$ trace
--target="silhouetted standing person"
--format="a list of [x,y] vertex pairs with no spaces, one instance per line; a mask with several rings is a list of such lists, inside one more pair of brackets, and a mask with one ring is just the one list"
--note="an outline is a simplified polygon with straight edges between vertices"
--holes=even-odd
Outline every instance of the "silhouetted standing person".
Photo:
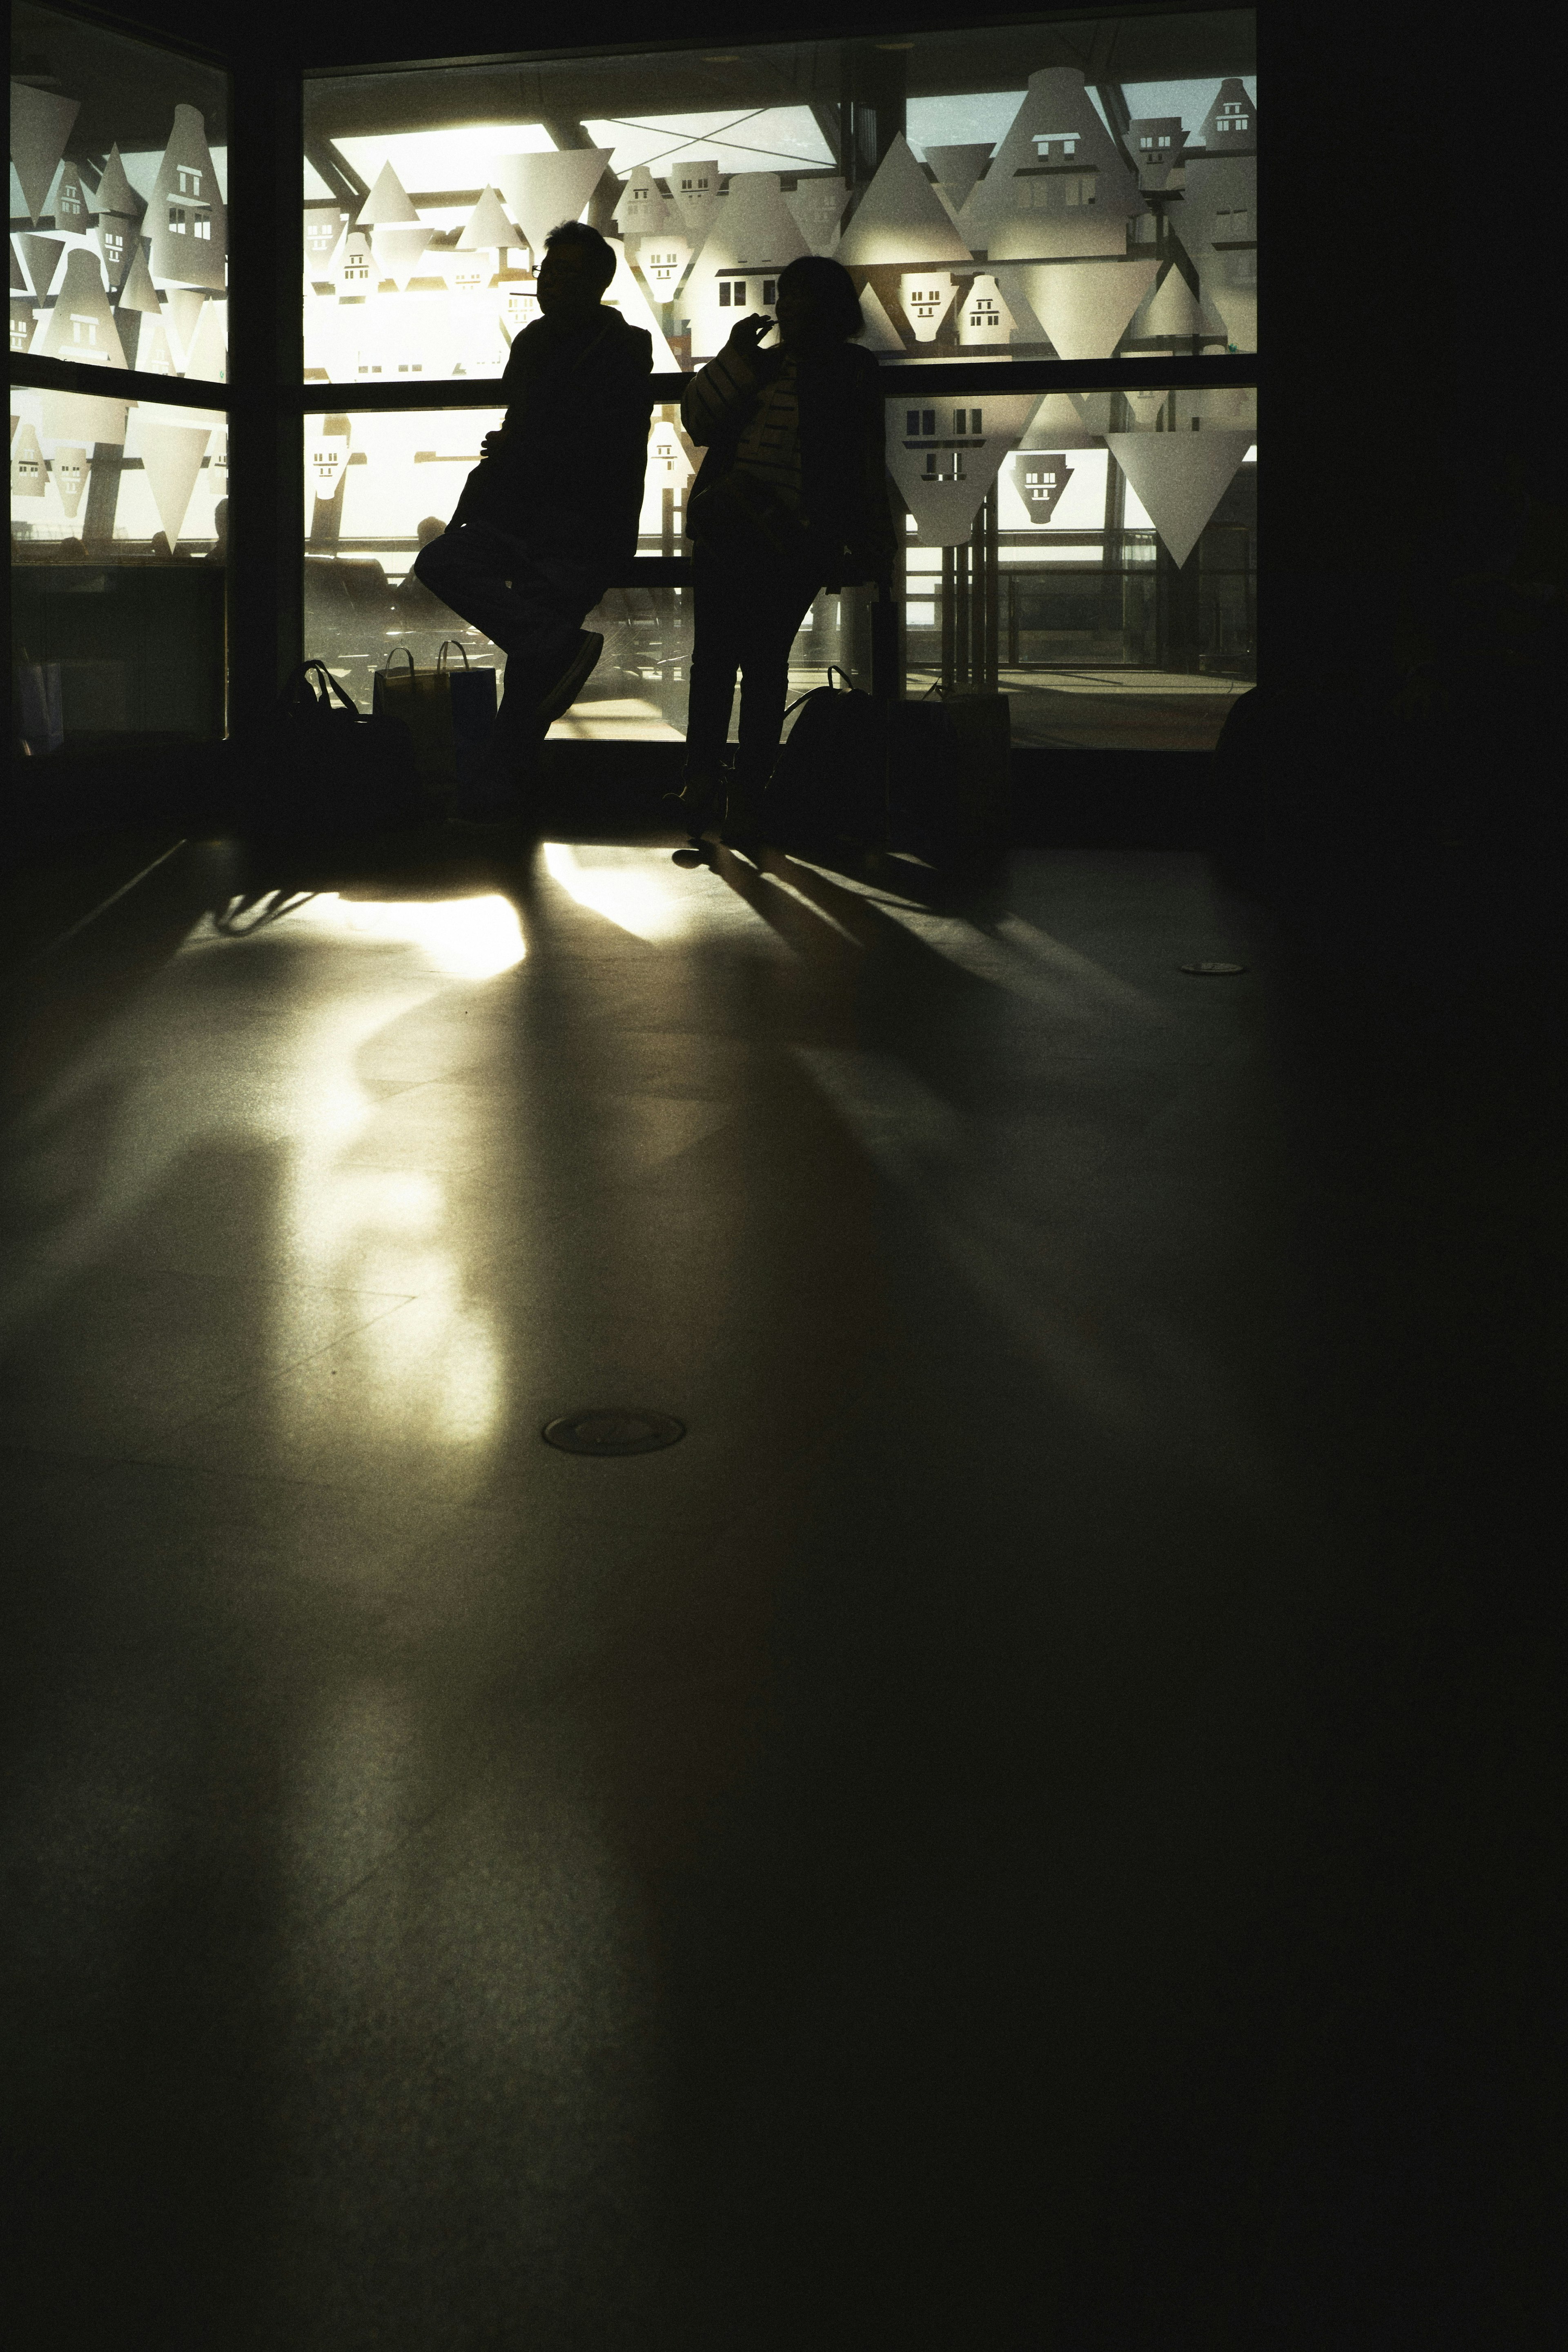
[[[766,353],[758,348],[774,322],[755,313],[737,321],[721,355],[694,377],[681,403],[685,429],[708,451],[688,501],[688,535],[694,541],[695,623],[682,806],[694,835],[722,816],[729,838],[754,838],[783,723],[791,645],[816,593],[885,575],[898,542],[886,488],[883,400],[877,362],[853,341],[863,321],[848,271],[826,257],[804,257],[779,275],[776,308],[780,343]],[[742,691],[735,783],[726,809],[722,761],[738,669]]]
[[572,221],[550,233],[537,284],[542,316],[517,335],[500,383],[508,412],[500,432],[487,436],[447,529],[422,548],[413,566],[415,577],[507,654],[503,699],[480,772],[458,804],[459,823],[505,825],[526,812],[525,789],[548,726],[574,701],[603,650],[603,637],[581,624],[636,551],[651,412],[651,338],[600,301],[616,268],[614,250],[595,229]]

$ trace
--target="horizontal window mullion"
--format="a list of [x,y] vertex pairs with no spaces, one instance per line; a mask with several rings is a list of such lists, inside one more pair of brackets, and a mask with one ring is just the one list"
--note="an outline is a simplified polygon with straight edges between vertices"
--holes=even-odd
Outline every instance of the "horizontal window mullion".
[[126,369],[103,367],[16,353],[11,357],[10,382],[13,387],[37,389],[145,404],[210,409],[226,413],[232,404],[229,385],[201,379],[174,378]]
[[[1080,362],[1024,361],[960,361],[885,366],[879,372],[888,399],[965,393],[1002,394],[1011,392],[1195,391],[1258,387],[1259,373],[1256,354],[1209,359],[1173,358]],[[302,413],[384,413],[442,409],[497,409],[506,406],[500,378],[479,380],[423,377],[416,383],[306,383],[292,396]],[[656,373],[650,381],[655,404],[677,403],[692,380],[691,373]]]

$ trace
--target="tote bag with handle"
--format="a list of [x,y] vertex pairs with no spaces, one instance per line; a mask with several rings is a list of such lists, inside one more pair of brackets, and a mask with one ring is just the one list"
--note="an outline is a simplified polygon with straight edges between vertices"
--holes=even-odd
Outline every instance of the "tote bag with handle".
[[[495,668],[470,665],[466,648],[458,640],[447,639],[440,647],[434,669],[419,670],[408,646],[395,646],[374,678],[374,709],[405,729],[421,786],[432,805],[447,806],[458,774],[468,772],[481,751],[496,714],[497,694]],[[463,658],[461,671],[447,667],[448,651],[455,648]]]

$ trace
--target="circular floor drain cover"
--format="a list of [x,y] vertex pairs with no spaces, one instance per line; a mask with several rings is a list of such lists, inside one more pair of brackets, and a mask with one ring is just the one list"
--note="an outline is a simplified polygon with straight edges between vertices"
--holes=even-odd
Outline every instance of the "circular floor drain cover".
[[659,1449],[678,1442],[686,1433],[684,1423],[669,1416],[640,1410],[592,1408],[557,1418],[543,1428],[543,1438],[553,1446],[574,1453],[595,1455],[623,1455]]
[[1247,968],[1238,963],[1207,961],[1183,965],[1180,969],[1184,973],[1199,976],[1233,976],[1245,972]]

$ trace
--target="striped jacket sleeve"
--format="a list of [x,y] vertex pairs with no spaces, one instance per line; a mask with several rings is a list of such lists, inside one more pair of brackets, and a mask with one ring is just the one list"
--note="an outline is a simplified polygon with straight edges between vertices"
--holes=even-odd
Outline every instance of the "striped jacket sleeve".
[[752,365],[740,352],[727,349],[693,377],[681,398],[681,417],[686,430],[695,444],[707,446],[729,427],[737,427],[743,422],[758,389],[761,378]]

